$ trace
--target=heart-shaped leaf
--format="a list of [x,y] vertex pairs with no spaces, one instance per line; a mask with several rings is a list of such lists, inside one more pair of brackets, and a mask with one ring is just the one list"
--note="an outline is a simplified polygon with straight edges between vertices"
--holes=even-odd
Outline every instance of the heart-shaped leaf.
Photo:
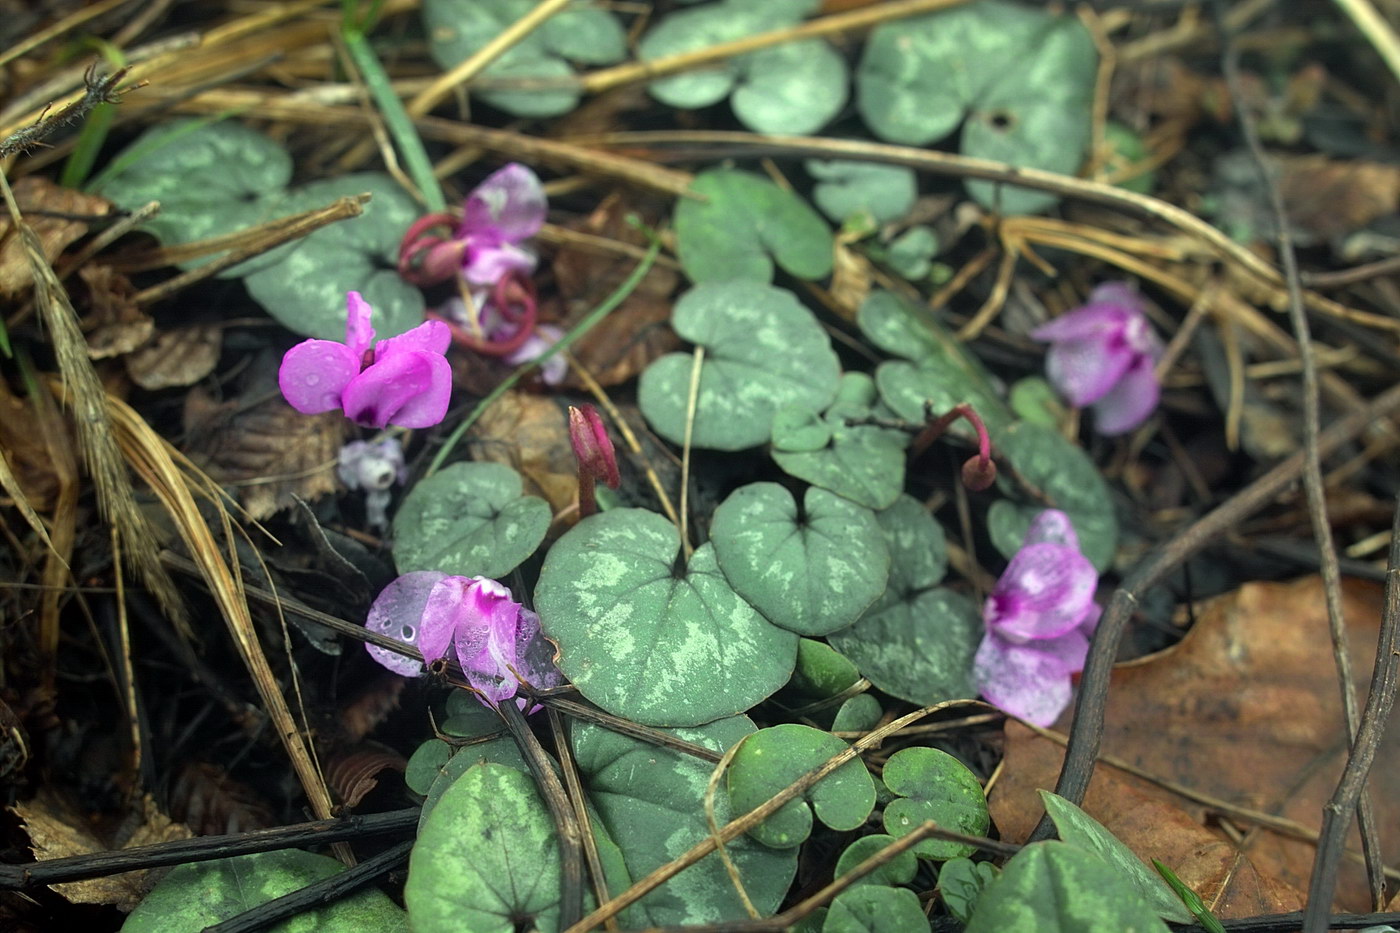
[[1019,548],[1031,521],[1044,509],[1051,507],[1064,511],[1071,519],[1083,553],[1101,572],[1111,564],[1117,541],[1117,521],[1109,490],[1101,474],[1081,448],[1067,440],[1055,430],[1034,424],[1020,423],[1005,431],[997,440],[1000,451],[1023,479],[1038,491],[1035,501],[1003,476],[999,483],[1004,490],[1021,493],[1019,501],[1001,500],[993,504],[988,514],[988,531],[994,545],[1008,560]]
[[[290,849],[180,865],[171,870],[128,916],[122,928],[125,933],[196,933],[274,899],[346,870],[335,858]],[[285,928],[338,930],[347,933],[408,933],[408,916],[379,890],[366,889],[281,924]]]
[[557,928],[560,887],[560,868],[557,838],[546,808],[529,776],[504,765],[485,763],[475,765],[448,787],[422,825],[411,857],[404,898],[415,933],[470,930],[480,933],[512,933],[524,922],[549,932]]
[[395,563],[401,573],[428,570],[469,577],[480,576],[499,579],[530,556],[543,540],[551,519],[550,507],[540,498],[522,495],[522,479],[513,469],[500,463],[456,463],[416,483],[404,500],[393,521]]
[[930,924],[917,895],[912,890],[881,885],[861,885],[845,891],[833,901],[822,928],[822,933],[928,933]]
[[471,767],[484,761],[500,764],[523,773],[530,771],[515,741],[510,737],[498,715],[466,690],[455,690],[448,696],[445,718],[439,726],[441,733],[455,739],[474,740],[465,744],[453,744],[438,738],[429,739],[418,748],[410,759],[405,774],[405,781],[412,790],[425,796],[419,822],[420,828],[445,791]]
[[[864,302],[858,314],[858,323],[865,337],[885,352],[913,361],[893,360],[880,364],[875,375],[881,398],[902,420],[923,422],[925,402],[931,402],[935,416],[963,403],[972,405],[995,440],[1014,418],[995,390],[984,368],[961,345],[926,313],[920,313],[896,294],[877,290]],[[950,429],[964,436],[972,436],[961,420]]]
[[904,485],[906,448],[908,436],[902,432],[858,422],[870,417],[877,393],[873,381],[865,373],[847,373],[842,376],[836,400],[823,416],[826,443],[816,449],[809,446],[820,435],[811,421],[812,413],[796,405],[776,412],[772,430],[773,460],[787,473],[872,509],[885,509],[895,501]]
[[869,693],[862,693],[845,700],[833,720],[831,728],[833,732],[863,732],[874,728],[883,715],[883,710],[878,700]]
[[[799,404],[815,411],[826,407],[836,394],[840,365],[827,337],[814,317],[790,292],[754,282],[733,282],[700,284],[682,296],[673,309],[672,326],[681,337],[706,349],[700,375],[691,443],[696,446],[736,451],[768,441],[777,409]],[[690,353],[671,353],[653,362],[642,375],[637,396],[644,415],[657,432],[678,445],[684,441],[693,359]]]
[[[927,820],[934,820],[941,828],[970,835],[984,836],[991,823],[982,787],[973,774],[955,757],[936,749],[910,746],[891,756],[881,774],[887,788],[900,797],[886,805],[883,818],[886,831],[900,839]],[[940,861],[970,855],[976,851],[976,846],[940,839],[927,839],[918,843],[913,850],[918,857]]]
[[839,223],[861,212],[869,213],[877,223],[883,224],[903,217],[913,206],[917,195],[917,179],[913,170],[903,166],[848,160],[808,160],[804,167],[817,182],[813,190],[813,201],[832,220]]
[[823,635],[849,625],[884,592],[891,558],[874,512],[815,486],[807,490],[801,512],[788,489],[774,483],[755,483],[737,489],[715,510],[710,535],[721,570],[736,592],[775,624],[804,635]]
[[795,670],[789,686],[798,692],[810,697],[825,698],[833,696],[847,689],[859,679],[860,675],[854,664],[824,642],[804,638],[799,640]]
[[[284,148],[264,135],[235,122],[183,120],[150,128],[112,160],[110,167],[93,183],[93,190],[128,211],[157,200],[162,210],[141,225],[166,245],[176,245],[227,234],[296,210],[287,205],[284,192],[292,174],[292,161]],[[275,250],[223,271],[221,277],[236,277],[277,262],[286,249]],[[344,336],[344,289],[340,296],[342,319],[338,340]],[[188,268],[210,261],[208,256],[181,264]]]
[[547,555],[534,596],[544,633],[560,646],[560,668],[586,697],[613,714],[651,725],[697,725],[747,710],[777,690],[792,674],[798,637],[772,624],[734,591],[720,571],[711,544],[696,549],[683,575],[673,565],[681,543],[675,528],[665,518],[644,509],[614,509],[585,519],[559,539]]
[[916,500],[902,495],[894,506],[876,514],[893,559],[886,593],[853,627],[827,636],[833,646],[856,664],[860,672],[884,692],[920,705],[977,695],[970,678],[973,656],[983,634],[980,612],[965,596],[935,586],[946,571],[946,546],[942,529]]
[[1130,882],[1162,919],[1179,923],[1192,923],[1195,918],[1172,889],[1155,870],[1151,869],[1126,845],[1110,833],[1103,825],[1070,801],[1046,790],[1041,790],[1040,794],[1047,813],[1054,822],[1061,840],[1096,855]]
[[[704,801],[712,763],[602,728],[576,721],[570,726],[574,756],[590,801],[598,808],[598,821],[621,849],[631,878],[641,878],[677,857],[711,834],[705,819]],[[634,909],[644,915],[622,925],[626,929],[733,921],[749,917],[718,856],[712,853],[640,900]],[[757,910],[764,916],[774,913],[786,895],[796,868],[797,850],[775,851],[742,836],[725,845]],[[677,737],[721,754],[755,729],[745,717],[732,717],[692,729],[667,730]],[[715,816],[721,826],[737,815],[723,791],[715,795]]]
[[400,238],[421,211],[399,185],[383,172],[347,175],[306,185],[292,194],[283,214],[327,206],[338,198],[367,192],[372,195],[362,215],[319,228],[278,253],[278,261],[246,275],[245,282],[253,298],[288,329],[307,336],[338,341],[345,339],[345,292],[358,290],[374,310],[373,325],[380,340],[397,335],[423,322],[424,308],[422,291],[401,279],[395,266]]
[[695,283],[742,279],[768,284],[773,278],[773,260],[789,274],[802,279],[819,279],[831,273],[833,236],[825,221],[801,197],[760,176],[743,171],[720,169],[699,173],[690,189],[705,200],[681,198],[676,209],[675,224],[678,255],[687,274]]
[[891,242],[875,257],[886,263],[897,273],[912,282],[927,278],[932,270],[932,258],[940,251],[940,243],[936,233],[930,227],[919,225],[911,227]]
[[[591,3],[575,3],[552,16],[498,57],[483,73],[473,92],[488,104],[520,117],[547,117],[569,112],[579,103],[580,92],[569,84],[574,74],[570,61],[596,65],[616,63],[626,56],[626,35],[615,16]],[[423,15],[432,57],[446,71],[470,57],[531,11],[535,0],[424,0]],[[556,87],[539,89],[491,87],[492,81],[522,80],[556,80]]]
[[[911,883],[918,869],[917,857],[911,852],[905,851],[857,881],[855,885],[879,885],[896,886]],[[858,839],[847,847],[838,858],[833,878],[840,878],[861,863],[897,841],[893,836],[882,834],[872,834]]]
[[[727,777],[731,805],[739,816],[755,808],[834,755],[849,747],[846,742],[827,732],[800,724],[783,724],[760,731],[748,739],[732,758]],[[772,848],[785,849],[799,846],[811,833],[813,810],[823,823],[834,830],[852,830],[863,824],[875,805],[875,786],[863,762],[858,758],[843,765],[748,832],[751,837]]]
[[[880,138],[911,145],[924,145],[948,135],[967,118],[961,149],[966,155],[1003,160],[1015,165],[1071,174],[1077,169],[1087,146],[1097,55],[1090,36],[1076,19],[998,0],[984,1],[876,27],[868,39],[857,75],[857,104],[868,125]],[[1014,214],[1042,209],[1056,202],[1055,196],[983,182],[969,182],[969,192],[982,203]]]
[[959,922],[966,924],[972,913],[975,905],[986,886],[998,876],[998,870],[989,862],[974,862],[967,858],[956,858],[946,862],[939,868],[938,889],[948,910]]
[[976,906],[964,933],[1167,933],[1168,928],[1120,871],[1094,855],[1063,842],[1047,841],[1029,844],[1007,863],[1001,876],[987,886]]

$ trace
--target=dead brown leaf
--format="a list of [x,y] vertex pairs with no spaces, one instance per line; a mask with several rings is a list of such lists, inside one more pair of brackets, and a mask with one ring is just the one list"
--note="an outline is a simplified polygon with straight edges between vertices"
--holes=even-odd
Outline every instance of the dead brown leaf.
[[126,356],[124,362],[128,374],[137,385],[149,390],[189,386],[208,376],[217,364],[222,346],[222,328],[210,325],[192,325],[161,332],[143,346]]
[[0,378],[0,447],[26,498],[34,509],[45,513],[53,508],[59,492],[60,482],[51,454],[49,440],[70,433],[66,421],[46,422],[35,406],[12,393],[6,380]]
[[79,323],[87,339],[89,357],[96,359],[104,359],[128,353],[145,344],[154,332],[154,323],[150,316],[140,309],[135,301],[136,289],[125,275],[116,272],[109,266],[87,264],[77,271],[88,288],[90,311]]
[[294,495],[308,501],[336,490],[335,461],[348,432],[348,422],[339,410],[309,416],[296,412],[279,396],[271,396],[248,408],[239,400],[214,405],[201,393],[193,390],[187,398],[185,420],[189,438],[186,453],[219,483],[236,485],[241,504],[256,521],[292,504]]
[[1334,160],[1322,155],[1276,155],[1271,158],[1278,170],[1278,185],[1291,225],[1322,239],[1342,236],[1363,227],[1382,216],[1394,213],[1400,205],[1400,167],[1361,160]]
[[[193,835],[187,826],[172,822],[147,795],[113,834],[100,834],[85,817],[75,802],[45,784],[33,800],[16,804],[13,810],[25,823],[35,857],[42,860],[152,844],[188,838]],[[124,911],[132,911],[166,870],[142,870],[83,881],[55,884],[52,888],[74,903],[111,904]]]
[[201,835],[211,835],[245,832],[274,825],[274,813],[263,797],[246,784],[231,776],[220,766],[208,762],[190,761],[182,767],[170,791],[170,813]]
[[[1151,774],[1236,805],[1269,812],[1316,829],[1345,759],[1345,739],[1320,580],[1314,576],[1291,584],[1249,584],[1208,604],[1185,639],[1171,650],[1113,670],[1102,752],[1127,760]],[[1314,850],[1313,844],[1263,829],[1248,847],[1241,868],[1222,874],[1234,861],[1187,851],[1192,837],[1178,813],[1209,834],[1198,837],[1213,848],[1225,836],[1205,828],[1206,809],[1149,783],[1132,781],[1099,766],[1085,808],[1138,852],[1188,864],[1203,893],[1222,887],[1226,916],[1243,916],[1280,909],[1307,886]],[[1024,839],[1041,812],[1035,789],[1054,787],[1061,754],[1057,746],[1027,730],[1007,727],[1005,775],[992,796],[992,813],[1005,838]],[[1371,774],[1377,820],[1387,865],[1400,856],[1400,732],[1390,730]],[[1374,656],[1381,602],[1380,587],[1349,579],[1344,588],[1345,612],[1357,681],[1367,683]],[[1370,903],[1361,866],[1351,859],[1343,864],[1337,902],[1342,910],[1368,911]],[[1140,798],[1156,801],[1165,809],[1155,815]],[[1349,846],[1360,850],[1354,831]]]
[[407,762],[403,755],[377,742],[368,741],[333,756],[327,762],[325,772],[328,785],[336,795],[348,807],[354,808],[377,786],[380,774],[387,771],[405,772]]
[[544,497],[556,514],[573,505],[578,493],[577,466],[569,439],[567,412],[551,398],[513,390],[504,395],[483,412],[468,434],[468,446],[473,459],[507,464],[520,472],[525,480],[525,492]]
[[[110,205],[105,199],[60,186],[38,175],[29,175],[14,183],[13,190],[16,201],[25,220],[37,236],[46,260],[52,264],[67,246],[88,232],[89,220],[104,217],[110,212]],[[8,214],[0,214],[0,296],[13,297],[27,290],[33,283],[31,267],[19,238],[12,235],[13,225]]]
[[[572,347],[573,354],[603,386],[617,385],[634,377],[653,360],[679,346],[679,340],[670,329],[671,296],[679,280],[676,271],[654,264],[631,295]],[[561,247],[555,254],[553,268],[568,320],[573,320],[605,299],[634,269],[637,259],[571,245]],[[606,198],[591,215],[571,227],[582,232],[641,247],[647,245],[643,236],[626,222],[626,216],[636,209],[620,195],[614,194]],[[566,379],[566,383],[578,389],[582,386]]]

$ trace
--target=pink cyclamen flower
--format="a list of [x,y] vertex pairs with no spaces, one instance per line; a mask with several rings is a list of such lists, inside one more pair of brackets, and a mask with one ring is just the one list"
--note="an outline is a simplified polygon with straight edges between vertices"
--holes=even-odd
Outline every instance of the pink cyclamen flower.
[[450,399],[452,374],[444,354],[450,343],[450,330],[442,321],[428,321],[403,334],[375,343],[371,362],[365,357],[376,333],[370,325],[372,309],[358,292],[347,293],[346,343],[311,338],[287,350],[279,370],[279,384],[285,399],[298,411],[312,415],[342,407],[347,417],[361,425],[381,429],[391,424],[409,428],[429,427],[443,421]]
[[454,219],[442,212],[424,216],[412,225],[401,241],[399,268],[405,279],[421,285],[444,281],[459,273],[470,286],[490,286],[512,271],[526,276],[535,269],[536,255],[523,244],[541,230],[547,211],[547,201],[539,178],[525,165],[511,163],[486,178],[465,200],[462,219],[449,237],[428,233],[431,229],[449,227]]
[[1070,703],[1072,674],[1082,671],[1091,636],[1101,611],[1093,599],[1099,574],[1081,551],[1068,517],[1061,511],[1045,510],[1032,523],[1021,546],[997,582],[984,606],[985,635],[974,659],[973,680],[982,696],[998,708],[1036,725],[1050,726]]
[[1126,283],[1106,283],[1093,290],[1086,306],[1066,314],[1030,332],[1035,340],[1052,343],[1046,362],[1047,379],[1075,407],[1092,405],[1096,415],[1095,429],[1103,435],[1118,435],[1134,429],[1149,417],[1158,404],[1160,389],[1154,369],[1164,347],[1147,320],[1139,294]]
[[[563,336],[563,330],[551,324],[533,324],[532,318],[512,312],[514,318],[503,314],[487,290],[473,290],[473,298],[480,310],[478,321],[483,337],[480,341],[470,336],[470,323],[465,303],[458,297],[450,298],[433,315],[449,324],[458,343],[480,353],[499,356],[508,365],[517,366],[533,361],[551,349]],[[546,385],[555,386],[561,384],[567,373],[568,364],[563,355],[557,354],[540,364],[539,377]]]
[[[386,587],[371,607],[365,626],[370,629],[417,648],[429,663],[453,652],[469,684],[476,689],[484,704],[494,706],[516,696],[523,680],[536,689],[560,685],[564,679],[553,663],[554,647],[541,633],[538,615],[513,600],[510,590],[494,580],[478,577],[470,578],[429,571],[405,573]],[[373,658],[388,669],[403,676],[416,676],[424,672],[420,662],[372,644],[366,647]],[[522,697],[516,701],[523,710],[526,701]]]

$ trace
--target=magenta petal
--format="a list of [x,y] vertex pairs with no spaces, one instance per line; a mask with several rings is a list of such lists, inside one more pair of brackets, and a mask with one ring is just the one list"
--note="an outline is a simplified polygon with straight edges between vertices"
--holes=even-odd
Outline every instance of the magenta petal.
[[1118,382],[1092,406],[1096,416],[1095,429],[1098,433],[1108,436],[1122,434],[1132,430],[1148,419],[1157,406],[1161,394],[1152,359],[1147,356],[1139,356]]
[[1139,313],[1143,312],[1143,300],[1137,289],[1128,283],[1119,281],[1102,283],[1093,289],[1086,304],[1090,306],[1104,304],[1116,305]]
[[417,397],[429,391],[434,385],[433,359],[446,364],[444,359],[415,351],[406,351],[377,361],[352,380],[342,395],[342,403],[346,416],[360,425],[382,429],[395,420],[397,413]]
[[[402,575],[386,586],[371,606],[366,622],[367,629],[421,649],[420,644],[422,620],[425,607],[436,584],[447,575],[439,572],[421,571]],[[374,645],[366,645],[369,654],[381,665],[402,676],[416,676],[422,673],[423,667],[418,661]]]
[[1065,399],[1075,406],[1081,407],[1097,401],[1108,393],[1133,363],[1134,355],[1121,346],[1116,346],[1111,334],[1091,339],[1056,342],[1051,346],[1046,359],[1046,375],[1048,380]]
[[463,275],[470,284],[492,285],[512,272],[518,272],[525,276],[533,272],[537,261],[533,252],[513,244],[504,242],[478,248],[475,244],[470,244]]
[[469,195],[464,210],[464,227],[470,226],[469,232],[492,228],[505,240],[518,242],[533,236],[542,228],[547,212],[546,196],[538,177],[528,168],[518,163],[510,163],[489,176]]
[[343,391],[360,372],[360,357],[344,344],[326,340],[310,339],[298,344],[287,351],[279,368],[278,379],[282,394],[292,407],[301,413],[314,414],[341,407]]
[[973,680],[982,696],[993,705],[1012,715],[1039,726],[1047,727],[1053,724],[1070,702],[1071,686],[1069,676],[1063,672],[1063,662],[1058,658],[1038,650],[1040,642],[1024,645],[1011,644],[988,633],[979,647],[974,659]]
[[511,599],[510,591],[498,582],[484,578],[475,578],[466,595],[466,611],[458,628],[454,644],[461,665],[469,683],[494,705],[515,695],[519,683],[509,668],[516,666],[515,647],[515,634],[521,607]]
[[365,350],[369,348],[376,333],[371,326],[372,308],[357,291],[349,291],[347,295],[347,310],[346,343],[358,362],[362,358]]
[[[451,343],[451,329],[442,321],[429,320],[400,335],[380,341],[375,347],[375,358],[376,362],[396,353],[407,351],[419,351],[441,355],[445,354]],[[460,305],[461,299],[455,299]]]
[[1105,339],[1121,330],[1132,316],[1130,312],[1119,306],[1091,304],[1078,310],[1067,313],[1029,332],[1032,339],[1043,342],[1055,342]]
[[471,582],[468,578],[457,576],[444,576],[432,589],[426,602],[421,618],[419,638],[419,647],[428,662],[447,656],[467,600],[465,593]]
[[1047,509],[1038,514],[1032,521],[1022,541],[1022,547],[1034,544],[1048,543],[1062,545],[1079,552],[1079,542],[1069,516],[1061,510]]
[[1079,625],[1090,610],[1098,576],[1092,564],[1076,550],[1061,545],[1042,543],[1022,547],[1013,557],[989,596],[983,613],[988,630],[1013,641],[1051,638],[1061,635]]

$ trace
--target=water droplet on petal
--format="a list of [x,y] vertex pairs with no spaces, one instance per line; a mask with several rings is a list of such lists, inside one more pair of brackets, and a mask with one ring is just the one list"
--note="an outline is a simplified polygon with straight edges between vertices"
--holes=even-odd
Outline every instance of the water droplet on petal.
[[319,374],[313,373],[308,373],[305,377],[305,384],[308,386],[315,386],[319,384],[320,380]]
[[414,627],[410,625],[404,625],[401,631],[402,636],[405,641],[412,642],[416,634]]

